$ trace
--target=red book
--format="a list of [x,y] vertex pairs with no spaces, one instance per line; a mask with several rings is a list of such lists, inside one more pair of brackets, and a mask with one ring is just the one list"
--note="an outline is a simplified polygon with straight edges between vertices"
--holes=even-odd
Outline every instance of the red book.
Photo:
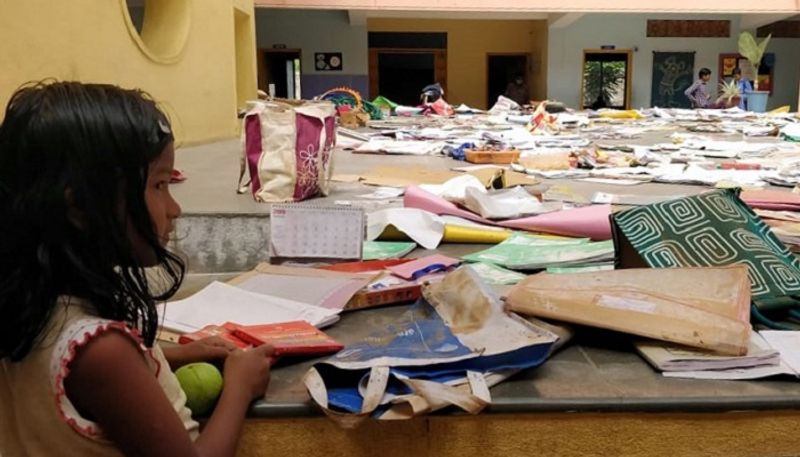
[[375,260],[351,262],[341,263],[319,267],[321,269],[332,271],[355,273],[362,273],[382,271],[387,269],[388,267],[400,265],[416,259],[389,259],[387,260]]
[[234,336],[255,346],[270,344],[275,348],[275,357],[286,356],[315,356],[335,353],[342,349],[343,345],[312,325],[305,321],[294,321],[285,323],[248,326],[237,326],[233,331]]
[[238,347],[244,349],[251,347],[251,344],[241,339],[234,335],[234,330],[240,326],[230,322],[228,322],[221,325],[209,325],[197,331],[180,335],[178,342],[181,344],[187,344],[207,337],[218,336],[232,343]]

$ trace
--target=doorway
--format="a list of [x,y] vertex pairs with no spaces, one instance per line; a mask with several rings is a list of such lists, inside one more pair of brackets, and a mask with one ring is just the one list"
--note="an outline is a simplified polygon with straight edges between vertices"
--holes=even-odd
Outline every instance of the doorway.
[[373,98],[381,95],[398,104],[410,106],[417,106],[420,102],[420,95],[423,88],[428,85],[439,82],[447,95],[446,51],[437,49],[370,49],[369,61],[370,97]]
[[301,78],[301,51],[297,49],[259,49],[258,82],[258,88],[276,98],[297,99],[302,98]]
[[583,56],[581,94],[581,104],[583,109],[598,109],[602,108],[629,109],[631,105],[632,57],[632,50],[583,50]]
[[[487,96],[485,108],[489,108],[494,105],[500,95],[505,94],[508,83],[514,80],[518,75],[522,76],[526,86],[529,84],[529,54],[496,54],[492,53],[487,55]],[[528,91],[528,98],[530,98],[530,91]]]
[[435,57],[433,53],[427,52],[380,52],[378,56],[378,93],[399,104],[413,106],[419,104],[419,95],[422,88],[435,81],[435,73],[434,69]]
[[439,82],[447,99],[447,33],[439,32],[368,32],[369,63],[369,99],[382,95],[397,103],[416,107],[420,102],[420,97],[423,87]]

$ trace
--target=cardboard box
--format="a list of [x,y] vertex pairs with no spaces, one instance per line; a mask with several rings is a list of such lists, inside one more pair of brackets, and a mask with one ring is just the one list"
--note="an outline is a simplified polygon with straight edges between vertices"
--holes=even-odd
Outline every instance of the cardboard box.
[[467,149],[465,152],[465,161],[476,164],[510,164],[518,161],[521,153],[517,150],[505,150],[501,151],[487,150],[477,150]]

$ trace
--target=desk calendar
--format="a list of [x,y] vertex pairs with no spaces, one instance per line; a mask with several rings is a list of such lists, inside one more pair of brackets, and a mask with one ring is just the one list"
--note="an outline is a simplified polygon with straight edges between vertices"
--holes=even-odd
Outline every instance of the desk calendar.
[[359,208],[316,206],[304,204],[274,204],[271,209],[270,218],[270,234],[269,253],[272,258],[337,259],[361,259],[365,229],[365,218],[363,210]]

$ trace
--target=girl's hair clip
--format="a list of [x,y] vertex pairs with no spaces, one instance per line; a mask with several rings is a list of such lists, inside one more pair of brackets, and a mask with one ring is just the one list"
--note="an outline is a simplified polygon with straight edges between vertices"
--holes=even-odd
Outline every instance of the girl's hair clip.
[[172,133],[170,128],[168,124],[164,121],[160,119],[158,121],[159,130],[160,129],[162,133],[166,134],[170,134]]

